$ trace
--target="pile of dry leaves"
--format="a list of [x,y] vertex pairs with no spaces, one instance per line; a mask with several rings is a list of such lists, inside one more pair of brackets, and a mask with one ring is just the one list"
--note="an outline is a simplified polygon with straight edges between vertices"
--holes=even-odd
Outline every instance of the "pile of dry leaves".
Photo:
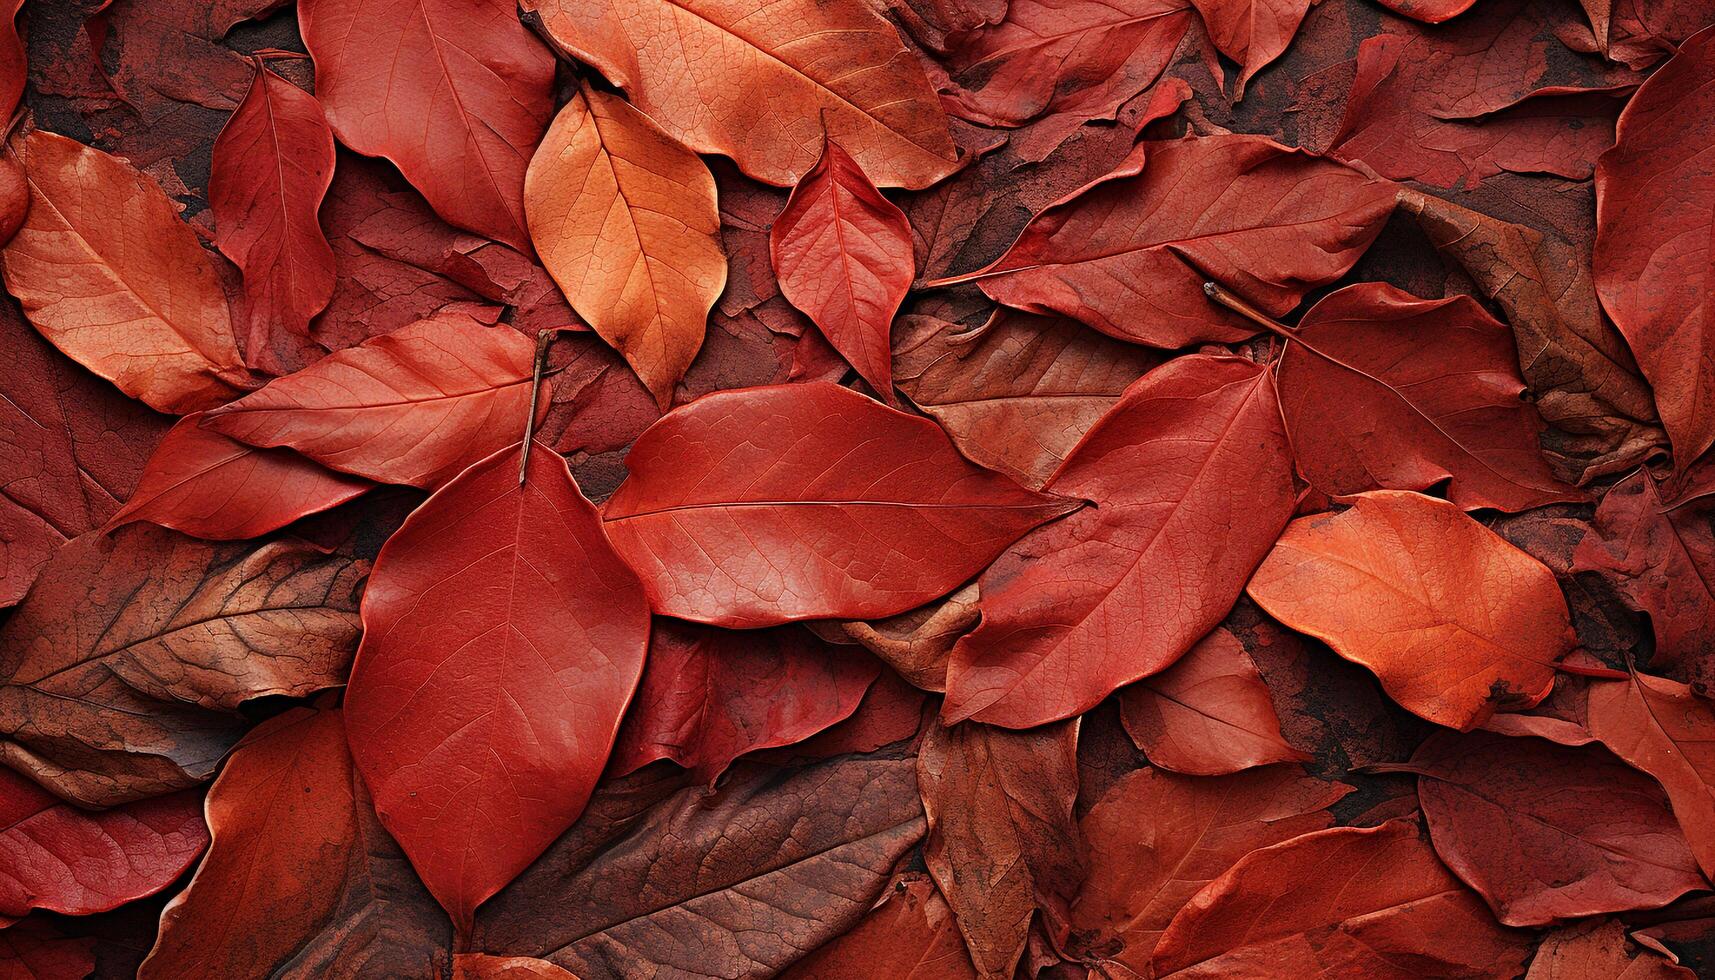
[[0,978],[972,978],[1681,978],[1715,957],[1715,127],[1715,0],[0,0],[0,449]]

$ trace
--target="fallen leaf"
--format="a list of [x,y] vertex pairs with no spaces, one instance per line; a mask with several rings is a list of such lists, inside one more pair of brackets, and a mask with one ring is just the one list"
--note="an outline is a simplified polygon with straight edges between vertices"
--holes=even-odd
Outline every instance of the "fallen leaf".
[[848,389],[823,382],[720,392],[672,411],[637,440],[625,460],[630,475],[604,507],[605,527],[617,550],[641,576],[655,612],[727,627],[757,627],[804,619],[881,617],[901,613],[951,590],[975,574],[1020,534],[1077,506],[1076,502],[1029,491],[963,460],[935,424],[891,409]]
[[211,261],[158,186],[119,159],[68,138],[38,130],[11,146],[23,153],[32,202],[24,224],[0,253],[0,273],[38,331],[68,356],[159,411],[176,414],[215,407],[252,386],[236,347],[226,301]]
[[1232,99],[1242,99],[1246,85],[1258,70],[1276,59],[1287,49],[1314,0],[1192,0],[1208,28],[1213,44],[1225,55],[1240,65],[1241,71],[1232,86]]
[[1149,958],[1173,917],[1207,885],[1252,851],[1328,827],[1334,822],[1327,808],[1353,790],[1351,786],[1310,778],[1296,766],[1271,766],[1229,776],[1193,779],[1149,768],[1132,771],[1115,783],[1080,821],[1088,875],[1070,912],[1075,946],[1086,959],[1115,964],[1142,976],[1149,976]]
[[925,691],[944,692],[947,667],[952,648],[957,639],[976,625],[980,615],[979,587],[974,582],[937,601],[894,617],[868,622],[856,621],[839,624],[842,633],[871,651],[912,684]]
[[1715,384],[1715,363],[1702,296],[1708,284],[1708,269],[1691,243],[1698,227],[1708,227],[1715,204],[1697,156],[1710,143],[1711,131],[1702,122],[1713,108],[1711,91],[1698,83],[1709,76],[1715,56],[1715,33],[1705,31],[1692,38],[1639,89],[1620,118],[1616,145],[1602,156],[1596,168],[1597,222],[1594,261],[1596,287],[1603,307],[1625,337],[1654,393],[1656,404],[1673,447],[1676,468],[1684,470],[1715,441],[1715,417],[1706,395]]
[[1487,900],[1501,923],[1512,926],[1542,926],[1591,915],[1660,907],[1706,884],[1670,810],[1667,796],[1653,779],[1627,766],[1600,747],[1569,748],[1536,738],[1513,738],[1486,733],[1456,734],[1438,731],[1418,749],[1408,764],[1383,770],[1418,774],[1418,794],[1435,849],[1451,870]]
[[1394,206],[1393,187],[1348,167],[1255,136],[1221,135],[1142,145],[1120,168],[1035,216],[1003,258],[972,275],[991,299],[1031,312],[1069,316],[1117,338],[1171,349],[1203,342],[1237,342],[1257,332],[1234,315],[1210,306],[1203,295],[1202,283],[1210,278],[1230,287],[1274,317],[1287,313],[1309,291],[1342,276],[1376,237]]
[[64,936],[40,918],[32,918],[0,931],[0,968],[20,980],[83,980],[96,969],[93,938]]
[[249,321],[245,348],[251,363],[271,373],[285,373],[271,343],[275,330],[308,337],[310,321],[325,307],[334,289],[336,259],[318,223],[317,212],[332,181],[335,163],[334,138],[317,99],[259,64],[248,92],[214,143],[208,202],[215,218],[215,245],[242,270]]
[[1003,7],[1005,19],[953,33],[947,66],[956,87],[954,96],[973,119],[1014,127],[1050,113],[1072,113],[1085,118],[1113,118],[1120,105],[1151,86],[1165,69],[1193,20],[1190,0],[1125,0],[1115,3],[1043,0],[1013,0]]
[[1067,318],[1037,316],[1001,308],[980,327],[969,329],[928,316],[906,316],[900,320],[901,336],[895,348],[893,369],[897,384],[915,405],[936,419],[967,457],[1035,489],[1044,485],[1091,426],[1116,403],[1126,387],[1162,361],[1160,353],[1111,339]]
[[784,972],[782,980],[867,980],[884,976],[893,980],[975,980],[978,976],[952,919],[951,911],[928,877],[915,872],[898,881],[879,905],[847,933],[814,951]]
[[1168,668],[1227,615],[1248,578],[1290,518],[1294,500],[1288,446],[1272,380],[1261,366],[1237,358],[1195,355],[1175,359],[1138,380],[1088,433],[1049,483],[1049,491],[1094,501],[1095,505],[1021,539],[982,575],[982,624],[954,645],[942,717],[1024,728],[1082,713],[1120,687]]
[[541,138],[552,112],[553,55],[520,23],[510,0],[411,0],[403,4],[379,0],[299,0],[298,19],[304,43],[316,63],[317,96],[339,141],[360,153],[389,158],[447,221],[526,251],[530,246],[522,202],[524,176],[530,153]]
[[1219,977],[1235,980],[1293,975],[1362,976],[1371,980],[1416,980],[1426,975],[1508,978],[1521,969],[1531,947],[1529,935],[1497,926],[1482,901],[1447,872],[1413,823],[1396,820],[1371,828],[1332,828],[1253,851],[1210,884],[1175,916],[1150,960],[1156,977]]
[[[911,760],[848,756],[796,770],[748,769],[734,771],[718,793],[708,797],[700,787],[686,788],[648,811],[619,838],[563,869],[543,860],[483,910],[475,940],[482,949],[539,957],[590,980],[677,973],[767,978],[857,923],[882,892],[896,863],[922,839],[924,824]],[[552,917],[539,914],[546,906],[562,910]]]
[[368,480],[329,470],[289,449],[256,449],[201,426],[202,413],[194,413],[172,426],[144,467],[135,492],[106,525],[107,530],[136,521],[146,521],[197,537],[214,540],[234,540],[260,537],[308,515],[324,511],[365,493],[373,485]]
[[460,953],[453,956],[453,980],[579,980],[573,974],[548,962],[529,957],[502,957],[476,953]]
[[9,740],[0,745],[0,760],[63,797],[86,806],[111,806],[205,782],[243,729],[234,711],[246,700],[272,695],[300,696],[342,683],[359,633],[357,594],[368,563],[289,539],[260,544],[211,544],[144,524],[105,534],[94,532],[70,541],[43,570],[42,578],[0,631],[0,728]]
[[139,483],[149,453],[166,430],[167,421],[124,396],[105,381],[72,364],[29,327],[13,302],[0,300],[0,350],[5,350],[9,366],[0,376],[0,484],[0,609],[21,601],[39,570],[65,542],[110,520]]
[[445,312],[325,358],[295,374],[276,379],[257,392],[205,415],[203,427],[260,448],[288,447],[335,470],[378,481],[434,488],[445,484],[470,465],[519,439],[530,407],[534,344],[507,326],[489,327],[465,313]]
[[1239,640],[1228,630],[1216,628],[1167,670],[1122,689],[1119,696],[1124,726],[1132,739],[1154,765],[1174,772],[1206,776],[1221,775],[1271,763],[1309,760],[1309,756],[1286,743],[1280,733],[1279,722],[1269,691]]
[[1027,933],[1039,907],[1059,910],[1051,913],[1060,918],[1081,877],[1078,829],[1071,809],[1077,793],[1077,720],[1023,733],[968,722],[949,728],[935,723],[928,731],[918,762],[918,777],[930,831],[923,858],[953,912],[980,977],[1009,978],[1024,951]]
[[182,970],[207,970],[219,975],[251,963],[255,974],[298,980],[340,976],[445,977],[451,933],[448,921],[419,882],[391,837],[383,830],[345,746],[346,734],[338,709],[297,707],[258,726],[235,750],[211,792],[208,815],[216,840],[189,886],[163,911],[160,932],[139,975],[147,980],[207,974]]
[[1401,189],[1399,208],[1412,215],[1436,248],[1456,261],[1506,316],[1518,347],[1518,362],[1536,407],[1546,422],[1577,437],[1566,455],[1549,446],[1543,449],[1570,478],[1581,485],[1598,476],[1625,471],[1657,452],[1665,443],[1650,392],[1619,332],[1599,313],[1586,245],[1579,246],[1530,228],[1500,220],[1418,192]]
[[940,180],[958,167],[947,120],[920,64],[903,46],[894,28],[864,4],[789,0],[763,8],[738,0],[694,4],[683,0],[646,0],[621,4],[615,0],[524,0],[525,11],[540,19],[545,33],[564,51],[588,63],[629,94],[637,109],[658,123],[675,140],[698,152],[727,154],[747,174],[781,187],[794,184],[815,165],[823,132],[847,150],[879,186],[921,188]]
[[877,190],[858,163],[831,137],[825,140],[821,159],[799,182],[770,230],[770,250],[781,293],[814,321],[824,337],[889,404],[894,404],[891,361],[891,326],[914,277],[911,229],[904,213]]
[[1696,974],[1647,951],[1628,952],[1625,926],[1617,920],[1609,919],[1574,924],[1555,930],[1544,939],[1530,965],[1524,980],[1695,980]]
[[1706,876],[1715,872],[1715,735],[1715,711],[1685,684],[1635,672],[1625,681],[1591,681],[1588,690],[1588,731],[1628,764],[1656,778],[1667,792],[1675,816]]
[[0,770],[0,795],[5,800],[0,815],[6,829],[0,832],[0,915],[19,918],[38,908],[75,916],[103,912],[169,887],[208,844],[208,830],[203,826],[200,794],[186,791],[96,813],[82,811],[9,770]]
[[699,158],[677,143],[652,120],[622,100],[583,85],[558,114],[531,161],[524,185],[524,206],[533,240],[547,267],[576,310],[628,361],[665,410],[672,402],[673,391],[702,346],[706,318],[726,282],[713,177]]
[[1512,512],[1582,497],[1554,478],[1540,449],[1541,420],[1533,406],[1521,398],[1526,386],[1519,377],[1511,332],[1466,296],[1426,301],[1379,282],[1346,287],[1322,299],[1304,316],[1277,363],[1281,406],[1291,433],[1296,463],[1307,482],[1336,498],[1375,489],[1426,490],[1447,480],[1447,497],[1465,509],[1490,507]]
[[1290,627],[1323,640],[1339,654],[1374,671],[1388,695],[1414,714],[1438,724],[1467,731],[1485,722],[1499,707],[1520,708],[1538,704],[1551,690],[1556,662],[1571,649],[1574,639],[1565,602],[1552,572],[1446,502],[1404,491],[1377,491],[1356,495],[1352,510],[1302,518],[1291,523],[1246,589],[1263,609]]
[[539,443],[521,472],[519,447],[500,451],[467,470],[420,506],[382,548],[363,603],[364,633],[344,703],[353,756],[372,792],[381,818],[462,935],[468,933],[475,908],[511,880],[578,817],[607,762],[620,722],[643,670],[650,614],[641,589],[602,535],[598,514],[578,490],[560,456]]
[[1476,0],[1377,0],[1383,5],[1397,13],[1426,23],[1439,24],[1451,19],[1475,6]]
[[712,786],[734,759],[749,752],[797,743],[852,715],[880,672],[877,661],[823,644],[803,628],[791,627],[741,633],[662,620],[654,627],[647,666],[612,753],[611,771],[623,775],[664,757],[692,771],[695,780]]

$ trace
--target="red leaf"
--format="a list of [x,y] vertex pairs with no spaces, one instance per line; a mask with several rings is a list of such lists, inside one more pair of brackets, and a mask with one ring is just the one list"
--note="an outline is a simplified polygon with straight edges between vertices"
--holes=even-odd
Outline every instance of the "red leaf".
[[1083,713],[1119,687],[1169,667],[1224,618],[1291,514],[1294,498],[1288,448],[1272,380],[1259,365],[1234,358],[1195,355],[1174,359],[1133,384],[1112,410],[1091,429],[1048,485],[1052,491],[1095,501],[1097,505],[1021,539],[982,576],[982,624],[954,647],[943,716],[1022,728]]
[[1231,287],[1275,317],[1287,313],[1309,291],[1344,275],[1375,237],[1393,209],[1395,189],[1355,170],[1255,136],[1223,135],[1144,145],[1119,169],[1036,216],[1003,258],[976,274],[985,294],[1019,309],[1070,316],[1114,337],[1172,349],[1206,341],[1237,342],[1256,332],[1232,315],[1209,306],[1201,284],[1211,278]]
[[95,939],[86,937],[65,937],[37,917],[0,930],[0,972],[13,980],[85,980],[96,970]]
[[1524,980],[1696,980],[1696,974],[1649,951],[1628,952],[1626,925],[1617,919],[1587,921],[1568,926],[1549,934],[1538,949]]
[[316,98],[259,65],[249,91],[214,143],[208,198],[215,218],[215,243],[241,270],[250,319],[246,349],[251,363],[273,373],[281,373],[279,359],[271,350],[274,329],[308,337],[310,320],[326,306],[335,285],[334,255],[318,223],[317,211],[332,180],[335,162],[334,139]]
[[167,422],[59,354],[27,325],[13,302],[0,301],[0,348],[6,355],[6,369],[0,372],[0,467],[5,470],[0,510],[0,609],[21,600],[38,573],[65,541],[105,524],[137,485],[149,453],[166,429]]
[[897,882],[883,902],[848,933],[819,948],[782,974],[783,980],[871,980],[880,976],[895,980],[976,980],[977,975],[948,907],[929,878],[917,873]]
[[512,0],[302,0],[297,13],[304,42],[316,63],[317,94],[340,141],[361,153],[389,158],[447,221],[527,251],[530,247],[522,205],[523,177],[532,151],[551,118],[554,57],[518,20]]
[[1486,898],[1503,924],[1529,927],[1601,913],[1660,907],[1706,884],[1669,810],[1667,796],[1656,782],[1597,747],[1569,748],[1536,738],[1512,738],[1484,733],[1460,735],[1438,731],[1417,750],[1408,766],[1384,769],[1418,773],[1418,794],[1435,848],[1454,873]]
[[[289,447],[333,469],[379,481],[435,488],[449,481],[467,466],[520,438],[530,404],[534,344],[509,326],[488,327],[464,313],[443,313],[335,354],[204,416],[204,427],[258,447]],[[543,392],[537,418],[544,413],[549,393]]]
[[1676,467],[1683,470],[1715,442],[1715,413],[1707,395],[1715,386],[1715,331],[1704,299],[1714,284],[1705,252],[1690,243],[1715,219],[1715,198],[1700,160],[1715,140],[1708,118],[1715,112],[1715,88],[1702,84],[1715,70],[1715,31],[1705,30],[1692,38],[1638,90],[1620,118],[1616,145],[1602,156],[1596,169],[1597,231],[1594,260],[1597,289],[1604,308],[1626,338],[1654,392],[1656,404],[1673,446]]
[[963,460],[937,426],[830,383],[812,383],[720,392],[676,409],[638,438],[625,461],[630,475],[604,507],[604,520],[615,547],[642,577],[655,612],[722,626],[754,627],[815,618],[872,618],[899,613],[946,593],[973,575],[1022,533],[1077,506],[1073,501],[1029,491]]
[[1192,0],[1207,26],[1213,42],[1220,52],[1242,66],[1239,75],[1232,87],[1232,98],[1236,101],[1243,96],[1246,83],[1263,67],[1277,58],[1287,49],[1314,0]]
[[770,631],[739,633],[661,620],[652,634],[649,662],[612,754],[611,771],[623,775],[663,757],[692,770],[695,780],[711,785],[735,758],[752,751],[797,743],[852,715],[877,677],[880,665],[869,657],[825,645],[803,628],[787,627]]
[[204,539],[229,540],[259,537],[310,514],[321,512],[361,495],[373,485],[367,480],[329,470],[288,449],[256,449],[200,426],[204,413],[195,413],[179,421],[161,441],[147,463],[132,497],[106,525],[108,530],[140,519]]
[[1221,977],[1225,980],[1261,980],[1289,976],[1360,976],[1370,980],[1415,980],[1430,976],[1510,977],[1516,975],[1531,947],[1530,935],[1498,927],[1478,896],[1462,886],[1442,865],[1414,825],[1397,820],[1372,828],[1338,828],[1315,832],[1252,852],[1203,890],[1174,918],[1151,959],[1156,976],[1163,978]]
[[892,320],[911,285],[914,274],[911,230],[904,213],[877,190],[856,161],[831,138],[825,138],[821,159],[798,183],[770,232],[771,257],[781,291],[792,304],[810,316],[827,340],[889,404],[894,404],[890,344]]
[[1466,509],[1492,507],[1513,512],[1582,496],[1555,480],[1538,445],[1543,426],[1534,407],[1520,397],[1526,389],[1517,372],[1517,357],[1511,332],[1466,296],[1424,301],[1383,283],[1364,283],[1342,289],[1317,303],[1305,316],[1278,364],[1281,399],[1300,471],[1313,486],[1335,497],[1376,489],[1425,490],[1448,479],[1448,497]]
[[460,953],[453,956],[453,980],[579,980],[575,975],[549,962],[529,957],[505,957],[476,953]]
[[175,414],[215,407],[252,385],[237,351],[225,297],[211,261],[158,185],[119,159],[68,138],[39,130],[11,146],[23,151],[32,202],[24,225],[0,253],[7,290],[17,297],[34,327],[64,353],[155,409]]
[[1481,724],[1499,707],[1520,708],[1537,704],[1551,691],[1557,662],[1574,642],[1565,600],[1551,571],[1445,501],[1400,491],[1377,491],[1359,495],[1353,508],[1338,514],[1319,514],[1293,521],[1248,585],[1249,593],[1265,610],[1290,627],[1323,640],[1339,654],[1376,672],[1385,691],[1406,709],[1435,723],[1468,731]]
[[1307,761],[1311,757],[1286,743],[1267,686],[1238,639],[1225,629],[1216,628],[1168,670],[1121,690],[1120,701],[1123,723],[1128,734],[1154,765],[1176,772],[1197,775],[1221,775],[1276,762]]
[[1427,23],[1436,24],[1449,20],[1474,6],[1477,0],[1377,0],[1396,13]]
[[196,859],[208,842],[199,793],[186,791],[93,813],[80,810],[7,769],[0,769],[0,880],[0,915],[19,918],[38,908],[77,916],[101,912],[167,888]]
[[525,484],[519,485],[519,448],[501,451],[464,472],[415,511],[380,551],[362,606],[365,632],[345,700],[352,753],[375,798],[377,810],[431,891],[466,933],[475,907],[506,884],[577,818],[599,777],[642,670],[648,638],[648,608],[638,584],[604,539],[596,510],[581,496],[562,460],[548,446],[535,446]]
[[1122,966],[1141,976],[1149,975],[1148,959],[1171,920],[1204,887],[1252,851],[1330,826],[1334,817],[1325,810],[1353,788],[1308,777],[1296,766],[1271,766],[1231,776],[1212,778],[1189,778],[1146,768],[1128,773],[1101,797],[1079,823],[1086,843],[1087,878],[1071,911],[1078,946],[1090,957]]

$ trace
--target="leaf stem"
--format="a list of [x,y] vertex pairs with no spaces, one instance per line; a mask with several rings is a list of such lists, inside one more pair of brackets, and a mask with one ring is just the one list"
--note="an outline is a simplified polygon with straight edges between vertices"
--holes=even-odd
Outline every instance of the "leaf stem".
[[1288,339],[1296,339],[1295,331],[1270,317],[1249,303],[1213,281],[1206,281],[1203,285],[1204,292],[1211,301],[1232,311],[1252,321],[1275,335]]
[[545,329],[538,332],[534,361],[532,382],[528,413],[524,430],[518,481],[520,487],[525,485],[528,464],[534,439],[534,426],[539,402],[541,385],[546,367],[550,348],[559,331],[555,329]]

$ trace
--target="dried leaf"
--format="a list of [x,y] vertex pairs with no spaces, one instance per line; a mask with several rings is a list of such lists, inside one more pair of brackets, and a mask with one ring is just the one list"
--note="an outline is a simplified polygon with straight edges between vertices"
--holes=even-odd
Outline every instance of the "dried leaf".
[[1538,949],[1524,980],[1694,980],[1696,975],[1686,968],[1673,964],[1649,951],[1628,952],[1625,926],[1617,920],[1609,919],[1570,925],[1549,934]]
[[868,980],[877,976],[898,980],[974,980],[978,977],[947,905],[929,878],[918,873],[904,876],[876,908],[851,931],[814,951],[782,974],[783,980]]

